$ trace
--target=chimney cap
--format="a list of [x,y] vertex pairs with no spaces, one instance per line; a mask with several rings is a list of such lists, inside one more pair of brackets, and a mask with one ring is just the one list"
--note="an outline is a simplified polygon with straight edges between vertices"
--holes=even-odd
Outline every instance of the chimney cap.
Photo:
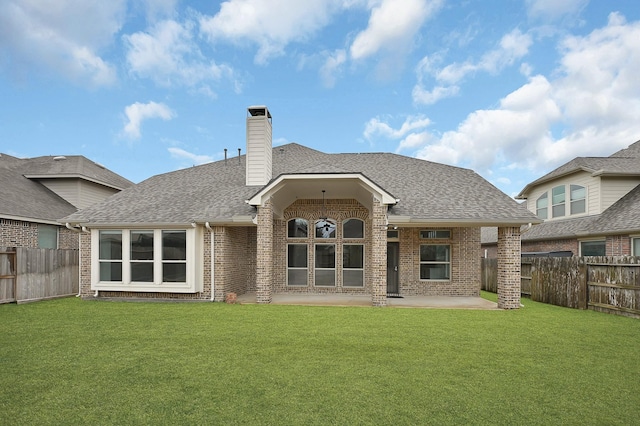
[[251,116],[264,116],[266,115],[269,119],[273,119],[267,107],[263,105],[256,105],[254,106],[250,106],[247,108],[248,112]]

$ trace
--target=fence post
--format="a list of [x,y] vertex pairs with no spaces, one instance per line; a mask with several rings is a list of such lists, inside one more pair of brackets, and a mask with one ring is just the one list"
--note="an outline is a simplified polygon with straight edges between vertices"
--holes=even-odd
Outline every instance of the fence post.
[[588,307],[588,299],[589,295],[588,286],[588,267],[584,257],[579,257],[577,265],[578,267],[577,275],[576,279],[577,279],[580,287],[578,293],[578,309],[586,310]]

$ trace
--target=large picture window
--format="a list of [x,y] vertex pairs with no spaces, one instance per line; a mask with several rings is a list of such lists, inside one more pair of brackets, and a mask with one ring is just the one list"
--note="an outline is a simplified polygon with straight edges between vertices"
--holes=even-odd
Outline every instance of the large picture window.
[[315,286],[335,286],[336,276],[336,265],[335,244],[315,244]]
[[430,245],[424,244],[420,246],[420,280],[450,280],[450,245]]
[[343,286],[348,287],[364,287],[364,245],[360,244],[345,244],[343,247]]
[[292,286],[307,286],[308,282],[308,267],[307,244],[289,244],[287,247],[287,285]]
[[196,229],[181,230],[92,230],[92,290],[175,292],[189,293],[201,291],[202,287],[201,271],[197,269],[196,260],[202,253],[201,244],[196,242]]

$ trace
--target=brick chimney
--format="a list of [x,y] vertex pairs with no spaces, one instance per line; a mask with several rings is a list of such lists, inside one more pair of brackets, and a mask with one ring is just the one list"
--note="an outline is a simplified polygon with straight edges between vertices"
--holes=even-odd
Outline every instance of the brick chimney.
[[264,186],[272,179],[272,117],[266,106],[251,106],[247,108],[246,131],[246,186]]

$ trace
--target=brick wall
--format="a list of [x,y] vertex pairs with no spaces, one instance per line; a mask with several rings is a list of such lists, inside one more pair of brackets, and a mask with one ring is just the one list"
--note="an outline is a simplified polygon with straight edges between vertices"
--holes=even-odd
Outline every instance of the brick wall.
[[[408,296],[414,295],[435,296],[478,296],[480,291],[481,269],[480,228],[475,227],[465,228],[434,228],[423,227],[419,228],[400,228],[400,255],[399,269],[400,285],[400,294]],[[421,244],[448,244],[451,248],[451,280],[420,280],[420,248]],[[452,238],[448,240],[438,239],[431,240],[420,238],[420,230],[436,230],[439,229],[450,229]]]
[[[226,227],[214,226],[215,249],[214,272],[215,276],[214,289],[216,301],[224,301],[228,293],[233,292],[239,295],[251,291],[256,291],[255,275],[256,263],[256,229],[245,227]],[[205,288],[210,289],[209,281],[205,280]],[[205,264],[205,275],[209,269]]]
[[[13,247],[38,248],[38,223],[8,219],[0,219],[0,246]],[[63,226],[58,226],[58,248],[63,249],[78,249],[79,239],[77,233],[68,229]]]

